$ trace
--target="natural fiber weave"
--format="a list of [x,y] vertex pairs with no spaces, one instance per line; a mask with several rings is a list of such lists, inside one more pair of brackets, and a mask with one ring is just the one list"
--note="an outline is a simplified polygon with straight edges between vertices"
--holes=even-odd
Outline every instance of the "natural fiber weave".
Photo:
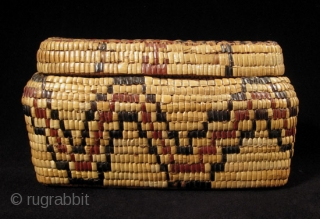
[[283,75],[284,71],[283,57],[281,48],[276,42],[270,41],[266,42],[236,41],[231,42],[225,41],[189,41],[147,40],[94,40],[54,38],[50,38],[41,43],[37,56],[37,68],[39,72],[61,74],[81,74],[110,75],[119,74],[168,75],[201,76],[224,76],[228,77],[275,76]]
[[[258,75],[244,71],[241,75],[246,77],[236,77],[234,69],[239,65],[221,64],[224,54],[233,59],[238,55],[248,62],[249,57],[271,56],[274,62],[260,62],[259,68],[278,68],[284,71],[281,47],[274,42],[193,42],[140,40],[136,41],[104,40],[84,40],[51,38],[42,42],[38,54],[38,72],[34,74],[25,87],[22,98],[23,109],[31,148],[32,161],[38,181],[45,184],[62,185],[97,185],[111,187],[194,188],[248,188],[281,186],[287,183],[294,149],[299,101],[289,79],[283,76],[279,77],[283,72]],[[103,65],[119,64],[120,56],[112,61],[102,58],[102,53],[138,51],[141,55],[147,52],[154,54],[161,49],[162,53],[170,57],[169,52],[182,52],[184,58],[189,54],[215,55],[220,61],[212,65],[232,66],[232,75],[220,74],[209,74],[213,77],[191,73],[192,77],[182,71],[171,72],[175,77],[166,74],[149,76],[149,72],[138,72],[118,71],[116,75],[106,75],[112,72],[63,72],[45,67],[67,63],[65,57],[69,51],[69,63],[99,63],[104,60]],[[242,62],[242,67],[255,67],[247,62]],[[172,59],[165,64],[153,59],[153,64],[158,63],[168,66]],[[139,59],[136,63],[133,55],[133,64],[145,64]]]

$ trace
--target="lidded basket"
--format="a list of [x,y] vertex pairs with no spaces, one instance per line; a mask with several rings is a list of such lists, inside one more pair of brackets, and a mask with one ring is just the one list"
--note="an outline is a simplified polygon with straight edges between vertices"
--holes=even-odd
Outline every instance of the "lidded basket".
[[205,189],[270,187],[281,186],[287,183],[294,149],[299,101],[289,79],[283,75],[285,71],[282,49],[276,42],[270,41],[257,42],[247,41],[201,41],[73,39],[55,37],[44,40],[40,45],[37,55],[37,71],[26,84],[21,99],[35,173],[39,182],[48,185],[77,185],[140,188],[201,188]]

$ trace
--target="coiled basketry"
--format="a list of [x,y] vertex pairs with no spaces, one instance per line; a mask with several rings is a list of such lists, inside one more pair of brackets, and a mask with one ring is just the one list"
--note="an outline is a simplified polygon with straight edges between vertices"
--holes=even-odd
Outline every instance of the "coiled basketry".
[[289,79],[283,75],[285,71],[282,50],[276,42],[226,41],[116,40],[49,38],[41,43],[37,55],[37,72],[33,75],[24,88],[22,98],[23,109],[31,150],[32,159],[37,179],[40,183],[52,185],[78,185],[141,188],[248,188],[281,186],[287,183],[290,172],[291,157],[293,157],[299,101]]

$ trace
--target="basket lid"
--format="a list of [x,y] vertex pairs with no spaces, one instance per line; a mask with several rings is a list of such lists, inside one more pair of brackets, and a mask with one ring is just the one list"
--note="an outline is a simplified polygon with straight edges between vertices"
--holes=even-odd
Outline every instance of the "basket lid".
[[195,41],[144,39],[129,40],[121,39],[77,39],[54,37],[42,41],[37,53],[37,71],[45,74],[64,75],[88,75],[95,76],[118,75],[128,75],[181,76],[188,77],[193,76],[202,77],[238,77],[269,76],[278,76],[283,75],[285,70],[283,58],[282,50],[278,43],[273,41]]

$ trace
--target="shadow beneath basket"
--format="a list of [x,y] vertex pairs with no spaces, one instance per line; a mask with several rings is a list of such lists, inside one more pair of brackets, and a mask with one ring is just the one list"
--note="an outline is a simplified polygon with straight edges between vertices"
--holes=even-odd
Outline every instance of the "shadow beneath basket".
[[320,175],[320,170],[319,172],[320,161],[319,156],[320,152],[320,148],[317,141],[318,141],[317,136],[320,135],[320,128],[311,123],[307,123],[300,120],[298,123],[297,129],[296,140],[294,148],[294,155],[291,161],[291,171],[287,187],[294,187],[302,184]]

